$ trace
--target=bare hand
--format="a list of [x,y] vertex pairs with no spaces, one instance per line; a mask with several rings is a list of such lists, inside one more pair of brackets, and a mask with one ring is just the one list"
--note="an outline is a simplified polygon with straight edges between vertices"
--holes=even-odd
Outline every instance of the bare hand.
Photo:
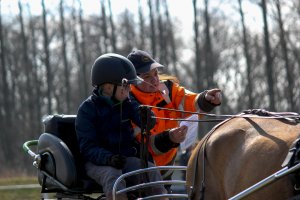
[[205,96],[205,99],[211,103],[217,105],[221,104],[222,98],[221,90],[217,88],[213,88],[215,89],[208,90]]
[[188,128],[187,126],[182,126],[180,127],[174,128],[170,130],[169,135],[171,141],[175,143],[178,143],[183,142],[186,136]]

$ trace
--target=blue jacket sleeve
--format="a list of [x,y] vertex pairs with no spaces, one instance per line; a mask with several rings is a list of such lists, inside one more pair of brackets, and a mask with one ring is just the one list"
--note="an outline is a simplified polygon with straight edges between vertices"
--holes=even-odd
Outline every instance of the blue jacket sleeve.
[[97,137],[97,133],[95,125],[95,121],[97,116],[96,113],[96,109],[92,103],[90,102],[84,102],[79,108],[76,119],[75,126],[76,131],[80,147],[80,149],[81,153],[86,161],[89,161],[97,165],[107,165],[108,160],[113,154],[109,151],[101,147],[99,143],[99,138]]

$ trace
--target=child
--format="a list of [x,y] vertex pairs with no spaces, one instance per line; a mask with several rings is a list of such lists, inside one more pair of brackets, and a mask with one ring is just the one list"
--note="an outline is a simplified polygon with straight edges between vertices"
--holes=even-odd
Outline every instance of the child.
[[[102,186],[107,199],[111,200],[113,186],[117,178],[124,173],[143,168],[142,161],[136,157],[138,152],[135,143],[134,131],[131,122],[139,126],[141,125],[139,110],[139,104],[135,101],[130,101],[128,97],[130,89],[130,84],[136,84],[142,80],[137,77],[135,69],[132,63],[126,58],[120,55],[109,53],[98,57],[92,67],[91,74],[91,79],[94,89],[92,95],[85,100],[79,107],[75,124],[81,152],[85,161],[85,167],[88,176],[93,179]],[[163,186],[159,185],[145,190],[145,195],[164,194],[166,191]],[[148,172],[149,181],[155,181],[162,180],[159,171]],[[126,180],[128,184],[136,184],[141,183],[142,175]],[[122,189],[126,188],[126,182],[122,181],[117,189]],[[121,194],[116,197],[119,200],[127,199],[126,194]],[[149,167],[154,167],[153,163],[148,163]]]

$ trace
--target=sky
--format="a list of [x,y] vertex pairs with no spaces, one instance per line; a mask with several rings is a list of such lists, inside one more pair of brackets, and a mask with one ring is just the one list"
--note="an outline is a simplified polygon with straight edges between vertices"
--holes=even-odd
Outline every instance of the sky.
[[[170,15],[177,18],[181,23],[181,30],[182,34],[190,36],[193,32],[193,9],[192,0],[167,0],[169,9]],[[259,7],[244,0],[243,3],[243,7],[245,14],[246,24],[250,27],[254,28],[261,29],[261,12]],[[123,11],[127,8],[134,13],[137,13],[138,7],[138,0],[111,0],[112,9],[114,13],[119,13]],[[210,7],[217,7],[224,12],[229,16],[235,17],[238,22],[239,18],[238,12],[232,4],[234,1],[227,0],[228,3],[219,3],[225,0],[210,0]],[[18,14],[18,0],[1,0],[1,10],[2,14]],[[98,13],[100,8],[100,0],[82,0],[83,12],[86,13]],[[22,0],[22,3],[29,3],[31,8],[31,12],[37,14],[41,13],[41,0]],[[45,0],[46,5],[47,7],[54,6],[58,6],[60,0]],[[142,4],[145,9],[145,16],[148,13],[147,0],[140,0]],[[201,7],[203,3],[203,0],[198,0],[199,7]],[[64,0],[71,2],[74,0]],[[237,0],[235,4],[235,7],[237,7]],[[155,2],[157,1],[153,0]]]
[[[176,18],[176,25],[178,34],[181,34],[186,47],[182,47],[182,61],[188,61],[193,54],[191,48],[188,48],[193,38],[194,31],[193,30],[193,0],[167,0],[170,15]],[[248,0],[243,0],[243,7],[245,14],[246,25],[253,31],[262,32],[261,11],[259,6],[248,2]],[[211,10],[216,7],[227,15],[234,19],[235,23],[240,23],[240,17],[237,9],[238,1],[226,0],[209,0],[209,7]],[[116,16],[127,8],[129,10],[134,13],[138,13],[138,0],[111,0],[112,9]],[[18,8],[18,0],[1,0],[1,14],[17,15],[19,11]],[[100,0],[81,0],[84,15],[89,13],[98,14],[100,11]],[[23,4],[29,3],[32,14],[40,15],[42,13],[41,0],[21,0]],[[60,0],[45,0],[45,4],[48,9],[52,6],[56,9],[58,8]],[[144,14],[147,18],[148,14],[148,8],[147,4],[148,0],[140,0],[141,3],[145,11]],[[204,0],[198,0],[198,7],[203,7]],[[72,4],[73,1],[77,3],[77,0],[65,0],[68,4]]]

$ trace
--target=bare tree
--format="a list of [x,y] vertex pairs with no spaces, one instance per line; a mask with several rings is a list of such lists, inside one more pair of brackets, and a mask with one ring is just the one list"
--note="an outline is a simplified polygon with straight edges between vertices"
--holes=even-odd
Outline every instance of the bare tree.
[[[165,35],[166,35],[165,32],[167,31],[167,27],[165,26],[164,26],[162,17],[161,12],[160,6],[161,6],[160,0],[156,0],[156,12],[157,16],[158,32],[158,36],[159,42],[158,46],[159,52],[159,61],[167,66],[168,66],[168,62],[167,41],[168,40]],[[167,70],[167,69],[168,68],[164,69]]]
[[201,83],[201,62],[200,47],[199,24],[198,13],[197,4],[197,0],[193,0],[194,21],[194,36],[195,54],[195,65],[196,77],[195,75],[196,81],[196,89],[199,90],[199,91],[203,89],[203,87]]
[[214,63],[212,46],[210,30],[210,18],[209,14],[208,9],[209,0],[204,0],[205,12],[204,10],[205,28],[205,40],[204,49],[205,67],[206,76],[205,78],[206,86],[207,88],[212,87],[215,85],[213,80],[215,68],[215,63]]
[[109,41],[107,30],[107,25],[106,12],[105,7],[104,0],[101,0],[101,27],[100,25],[104,38],[104,51],[107,52],[108,52],[108,46],[109,48],[108,39]]
[[111,29],[111,36],[110,38],[113,51],[113,52],[117,52],[117,48],[116,44],[117,40],[115,32],[115,27],[113,19],[113,14],[111,6],[111,2],[112,1],[108,0],[109,8],[110,15],[109,18]]
[[157,47],[156,46],[156,29],[154,15],[153,13],[152,2],[151,0],[148,0],[149,15],[150,21],[150,27],[151,43],[151,49],[153,57],[156,57],[157,52],[156,51]]
[[44,0],[41,1],[43,12],[43,27],[42,31],[43,31],[44,44],[44,48],[45,54],[44,61],[46,68],[47,86],[47,90],[48,110],[47,108],[48,114],[50,114],[52,113],[52,99],[51,101],[52,95],[52,72],[50,64],[50,57],[49,44],[49,40],[47,30],[47,14]]
[[[24,118],[23,122],[25,122],[23,125],[23,131],[30,132],[31,132],[32,137],[34,134],[30,131],[35,127],[31,127],[30,121],[34,118],[35,106],[35,99],[33,93],[33,86],[32,77],[33,71],[31,62],[29,56],[29,52],[28,37],[25,32],[24,22],[23,17],[23,6],[20,0],[18,1],[19,13],[19,18],[21,34],[22,54],[22,67],[20,67],[24,69],[24,75],[23,73],[24,80],[26,87],[24,90],[25,91],[23,97],[24,105],[21,112]],[[22,84],[18,85],[22,87]]]
[[126,10],[121,14],[121,17],[122,21],[120,21],[121,27],[119,27],[119,35],[122,39],[123,37],[123,42],[122,46],[123,46],[120,50],[121,54],[127,55],[133,48],[135,43],[135,39],[134,22],[133,15],[128,9],[124,9]]
[[246,73],[247,80],[247,84],[246,91],[248,98],[248,106],[249,108],[253,108],[254,101],[252,95],[253,91],[252,78],[251,71],[252,73],[252,63],[249,51],[249,47],[248,36],[244,18],[244,13],[242,7],[242,0],[238,0],[239,6],[239,10],[241,18],[242,29],[243,33],[243,48],[246,61],[247,75]]
[[289,108],[292,112],[295,108],[295,103],[293,98],[294,96],[293,91],[294,87],[294,83],[293,70],[289,64],[288,51],[287,45],[285,37],[285,32],[282,18],[281,9],[280,0],[276,0],[276,5],[278,17],[278,22],[280,34],[280,41],[282,53],[285,64],[286,76],[288,83],[287,92],[287,96],[286,94],[289,104]]
[[87,63],[85,38],[85,32],[83,18],[83,12],[81,2],[82,1],[78,0],[79,6],[79,20],[81,36],[81,43],[80,47],[81,51],[80,52],[82,56],[81,57],[81,64],[80,62],[81,68],[80,72],[82,83],[83,83],[82,92],[82,98],[84,98],[88,96],[88,87],[87,71],[86,67]]
[[139,19],[139,23],[140,39],[140,43],[138,45],[140,49],[141,47],[141,49],[145,47],[145,22],[142,8],[140,0],[138,0],[138,9]]
[[[10,103],[10,98],[9,83],[8,76],[7,72],[8,72],[6,60],[6,56],[5,41],[7,41],[4,36],[3,32],[4,28],[2,24],[2,13],[1,0],[0,3],[0,39],[1,61],[1,86],[1,92],[2,90],[5,95],[1,95],[0,103],[4,102],[0,108],[1,113],[0,114],[1,120],[0,124],[4,127],[12,127],[12,111]],[[6,132],[6,134],[2,131],[0,134],[0,139],[2,151],[0,154],[0,162],[5,163],[7,158],[9,158],[10,152],[9,145],[10,147],[9,141],[10,143],[10,135],[9,128]]]
[[65,21],[64,14],[64,1],[62,0],[60,2],[60,27],[62,42],[62,54],[63,58],[64,74],[65,84],[64,88],[65,92],[66,110],[67,113],[70,113],[71,108],[70,107],[70,91],[71,91],[69,78],[69,74],[70,74],[68,65],[67,56],[67,51],[66,53],[67,45],[65,35],[66,35],[64,21]]
[[33,83],[33,98],[34,111],[30,111],[36,116],[32,119],[33,128],[32,132],[35,138],[36,137],[38,136],[36,135],[42,131],[42,126],[40,122],[42,114],[42,106],[43,108],[41,101],[42,96],[41,93],[41,79],[38,74],[39,69],[37,62],[38,58],[37,57],[37,50],[36,33],[36,29],[34,25],[34,21],[37,21],[33,19],[31,14],[29,5],[27,4],[29,15],[30,22],[29,24],[31,40],[32,52],[31,60],[33,71],[32,69]]
[[265,53],[266,59],[265,70],[265,74],[267,77],[267,83],[269,99],[269,109],[273,111],[275,111],[275,100],[274,89],[273,70],[273,60],[271,54],[271,48],[269,40],[269,34],[267,16],[267,8],[266,1],[264,0],[262,0],[261,3],[263,19],[264,27],[264,33]]
[[171,20],[168,8],[167,2],[166,0],[162,1],[164,2],[165,14],[167,22],[166,21],[167,25],[166,28],[168,32],[166,38],[169,38],[170,42],[171,54],[171,59],[173,66],[173,70],[176,77],[179,77],[179,75],[177,67],[177,62],[178,62],[176,49],[177,49],[176,43],[175,41],[175,37],[173,29],[173,24]]

